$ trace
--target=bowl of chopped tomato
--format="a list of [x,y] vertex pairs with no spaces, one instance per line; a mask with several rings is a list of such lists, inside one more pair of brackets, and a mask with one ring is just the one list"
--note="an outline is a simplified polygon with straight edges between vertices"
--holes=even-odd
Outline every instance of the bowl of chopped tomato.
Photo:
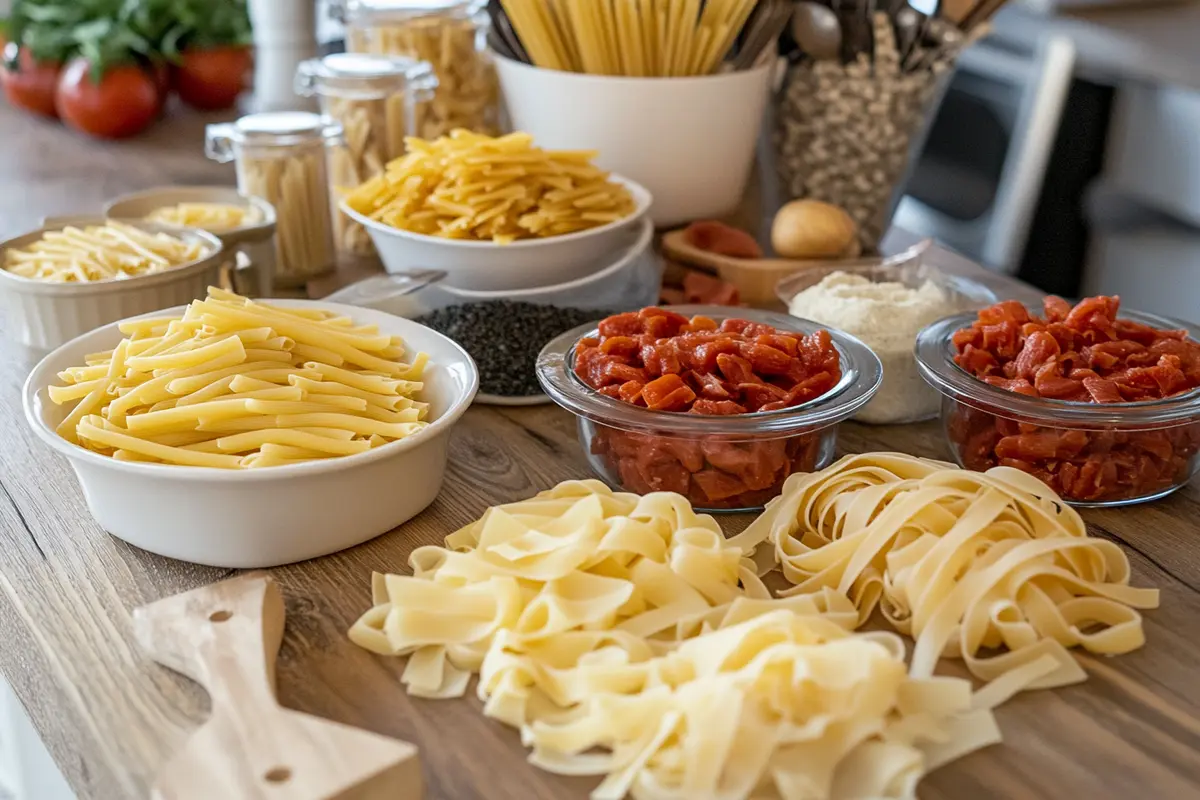
[[882,379],[882,365],[868,347],[850,335],[783,314],[719,306],[674,306],[617,314],[566,333],[549,343],[538,356],[538,378],[549,397],[577,416],[581,441],[593,470],[609,484],[639,494],[668,490],[686,496],[696,508],[707,511],[744,511],[762,509],[792,473],[820,469],[833,460],[838,424],[863,407],[877,391]]
[[1073,305],[1059,297],[1046,297],[1043,309],[1032,310],[1015,301],[1001,302],[977,312],[944,318],[923,330],[916,342],[916,355],[922,376],[942,394],[942,424],[953,455],[961,466],[980,471],[999,466],[1013,467],[1039,478],[1066,500],[1078,506],[1117,506],[1161,498],[1186,484],[1200,467],[1200,332],[1195,327],[1157,316],[1120,309],[1119,297],[1088,297]]

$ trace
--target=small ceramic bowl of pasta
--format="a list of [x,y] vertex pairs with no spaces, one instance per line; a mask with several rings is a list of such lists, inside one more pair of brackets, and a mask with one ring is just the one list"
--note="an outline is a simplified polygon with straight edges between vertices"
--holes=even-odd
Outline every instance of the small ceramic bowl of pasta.
[[231,276],[237,290],[261,296],[271,296],[271,279],[275,270],[275,239],[277,224],[276,208],[265,199],[240,193],[236,188],[225,186],[163,186],[126,194],[115,198],[105,206],[105,216],[125,220],[140,220],[202,229],[217,236],[229,252],[237,256]]
[[80,217],[49,221],[37,230],[0,243],[0,308],[5,314],[7,336],[35,351],[48,351],[90,330],[121,319],[203,297],[207,286],[217,283],[225,249],[219,237],[202,230],[154,222],[109,220],[101,217]]
[[268,567],[326,555],[358,544],[395,528],[426,508],[442,489],[450,430],[473,401],[479,376],[470,356],[451,340],[422,325],[379,311],[324,302],[292,300],[255,301],[213,288],[206,299],[103,326],[54,350],[33,369],[24,387],[25,416],[38,437],[72,464],[93,517],[105,531],[133,545],[167,557],[224,568]]

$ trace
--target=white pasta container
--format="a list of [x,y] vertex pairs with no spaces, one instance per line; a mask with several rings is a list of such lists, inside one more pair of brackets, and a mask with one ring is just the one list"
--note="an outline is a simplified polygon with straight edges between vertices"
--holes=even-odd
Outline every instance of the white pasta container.
[[434,97],[416,105],[415,135],[425,138],[436,138],[458,128],[494,134],[499,126],[499,92],[493,65],[485,45],[489,20],[483,0],[333,0],[330,5],[333,15],[345,23],[347,52],[404,57],[430,62],[439,82]]
[[[207,288],[218,283],[223,247],[218,237],[205,231],[143,221],[126,222],[148,232],[166,232],[185,241],[203,243],[208,251],[202,258],[158,273],[116,280],[62,283],[25,278],[0,268],[0,308],[3,314],[3,328],[8,337],[34,350],[43,351],[55,348],[86,332],[124,318],[187,303],[206,296]],[[59,221],[0,243],[0,265],[8,249],[25,247],[41,238],[45,233],[65,228],[68,221]],[[69,219],[71,226],[103,225],[103,217],[85,218]]]
[[375,250],[367,230],[337,209],[341,195],[382,172],[388,162],[404,154],[406,137],[415,134],[415,105],[430,99],[438,82],[428,63],[407,58],[338,53],[302,62],[298,67],[295,83],[296,93],[306,97],[317,95],[322,113],[342,124],[345,146],[331,149],[329,164],[335,246],[339,251],[358,256],[375,256]]
[[235,122],[209,125],[206,130],[206,154],[216,162],[236,162],[238,189],[243,194],[262,198],[274,207],[276,216],[276,258],[271,283],[274,288],[302,287],[309,279],[332,271],[337,263],[329,198],[328,160],[330,151],[343,145],[343,128],[337,121],[310,112],[265,112],[242,117]]

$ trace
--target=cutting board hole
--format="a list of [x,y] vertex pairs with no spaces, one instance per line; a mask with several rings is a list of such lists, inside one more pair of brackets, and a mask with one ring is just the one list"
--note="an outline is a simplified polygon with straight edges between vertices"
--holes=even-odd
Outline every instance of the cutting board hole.
[[209,621],[216,623],[220,623],[229,620],[232,616],[232,612],[225,610],[218,610],[209,615]]
[[278,766],[269,770],[265,773],[264,778],[268,783],[279,784],[287,782],[291,778],[292,774],[291,770],[286,767]]

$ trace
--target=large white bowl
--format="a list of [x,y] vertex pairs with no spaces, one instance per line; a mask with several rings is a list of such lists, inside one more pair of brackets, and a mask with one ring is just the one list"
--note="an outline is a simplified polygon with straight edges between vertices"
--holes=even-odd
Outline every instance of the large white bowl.
[[[287,307],[321,308],[347,315],[364,324],[377,324],[382,333],[402,336],[410,350],[429,353],[421,399],[430,403],[430,425],[411,437],[355,455],[257,470],[231,470],[118,461],[69,443],[54,432],[69,410],[50,401],[46,390],[61,369],[82,363],[85,354],[112,348],[122,339],[116,322],[82,336],[53,351],[36,366],[25,383],[23,401],[26,416],[38,437],[67,458],[75,471],[92,515],[111,534],[143,549],[172,558],[224,568],[270,567],[329,554],[361,543],[391,530],[430,505],[442,486],[450,429],[468,408],[478,389],[478,372],[469,355],[453,341],[421,325],[376,310],[314,301],[274,300]],[[184,312],[183,306],[156,314]]]
[[487,241],[447,239],[414,233],[383,224],[359,213],[342,201],[341,210],[366,228],[387,271],[395,273],[419,269],[445,270],[444,285],[462,289],[481,291],[525,290],[582,278],[595,271],[597,260],[620,249],[630,230],[635,230],[651,206],[652,196],[642,185],[614,174],[610,179],[627,186],[637,207],[630,216],[602,226],[570,234],[517,241],[502,245]]
[[[186,241],[199,241],[206,247],[205,255],[196,260],[165,271],[125,279],[88,282],[50,282],[22,277],[2,269],[5,249],[24,247],[41,238],[45,232],[59,230],[67,225],[62,222],[52,222],[37,230],[0,243],[0,308],[3,312],[3,328],[10,338],[37,351],[50,350],[88,331],[111,322],[203,298],[209,285],[217,285],[223,256],[223,243],[213,234],[193,228],[184,228],[144,221],[127,222],[149,232],[165,231]],[[69,220],[74,225],[104,224],[104,217],[83,217]]]
[[650,217],[659,228],[703,218],[724,216],[738,207],[753,167],[758,136],[764,119],[774,65],[773,61],[751,70],[696,77],[647,78],[594,75],[543,69],[495,55],[494,60],[513,127],[532,135],[539,146],[549,149],[586,149],[599,151],[596,165],[642,183],[655,198]]

